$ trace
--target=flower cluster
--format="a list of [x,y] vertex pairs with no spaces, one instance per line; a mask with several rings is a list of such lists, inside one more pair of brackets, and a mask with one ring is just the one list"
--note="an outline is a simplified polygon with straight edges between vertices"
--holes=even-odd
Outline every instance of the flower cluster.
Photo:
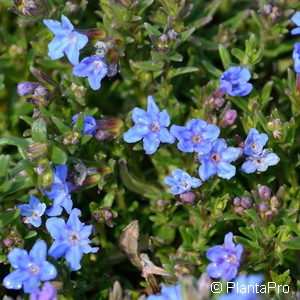
[[[45,190],[43,192],[49,199],[53,200],[52,206],[46,211],[46,204],[40,202],[38,198],[30,196],[29,204],[23,204],[18,206],[23,219],[24,223],[29,223],[36,227],[40,226],[42,222],[41,218],[45,211],[47,215],[52,217],[46,221],[46,227],[54,241],[48,252],[50,256],[56,258],[65,257],[70,269],[74,271],[81,269],[80,262],[83,254],[93,253],[97,252],[99,248],[90,246],[91,241],[89,237],[93,229],[92,225],[85,226],[78,218],[81,214],[80,210],[76,208],[72,210],[73,204],[70,193],[70,185],[67,181],[67,165],[60,165],[55,167],[53,183],[49,191]],[[49,283],[45,283],[42,289],[39,291],[39,282],[53,279],[57,276],[57,271],[53,265],[46,261],[47,246],[44,241],[38,241],[33,247],[29,254],[25,250],[18,248],[11,250],[8,255],[8,259],[11,264],[17,270],[6,276],[3,282],[5,287],[9,289],[20,289],[23,287],[25,293],[31,293],[31,299],[44,299],[43,295],[51,293],[53,297],[48,299],[55,299],[56,291],[54,287]],[[69,215],[67,223],[61,218],[53,217],[58,216],[62,213],[63,207]]]
[[[160,142],[173,144],[176,138],[179,141],[177,145],[178,149],[183,152],[196,152],[199,160],[201,164],[199,168],[199,177],[204,182],[216,174],[221,178],[229,180],[236,175],[236,167],[231,164],[244,154],[240,147],[228,147],[227,143],[223,138],[218,138],[220,134],[219,127],[200,119],[192,119],[188,121],[186,126],[171,125],[170,132],[167,128],[170,124],[170,116],[165,109],[161,113],[152,96],[149,96],[147,101],[148,105],[147,111],[135,107],[132,112],[132,120],[136,124],[124,134],[124,140],[129,143],[133,143],[138,141],[143,140],[143,148],[147,154],[153,154],[158,148]],[[255,171],[265,171],[270,165],[276,165],[279,161],[279,157],[269,149],[263,150],[268,138],[267,134],[259,134],[256,129],[251,129],[245,142],[244,155],[248,155],[242,167],[242,171],[246,173],[251,173]],[[173,177],[165,177],[165,183],[172,187],[171,192],[175,195],[180,195],[200,186],[202,183],[199,179],[192,177],[184,171],[180,169],[173,170]],[[225,74],[230,69],[225,72],[223,77],[232,80],[237,80],[241,78],[238,85],[234,88],[248,86],[243,80],[246,71],[242,70],[237,75],[229,77]]]
[[61,58],[66,55],[73,66],[73,75],[80,77],[87,77],[90,85],[93,90],[98,90],[101,86],[101,80],[108,74],[108,67],[104,59],[96,54],[93,56],[86,57],[79,62],[80,50],[86,46],[88,42],[88,36],[78,32],[66,16],[62,15],[61,22],[49,19],[44,20],[44,24],[53,32],[55,36],[48,46],[48,54],[51,59],[54,60]]
[[245,144],[244,153],[247,157],[241,168],[242,171],[248,174],[256,171],[263,172],[267,170],[269,166],[277,165],[280,159],[277,154],[271,152],[271,149],[263,149],[268,140],[268,136],[265,134],[260,134],[255,128],[251,128],[246,139]]

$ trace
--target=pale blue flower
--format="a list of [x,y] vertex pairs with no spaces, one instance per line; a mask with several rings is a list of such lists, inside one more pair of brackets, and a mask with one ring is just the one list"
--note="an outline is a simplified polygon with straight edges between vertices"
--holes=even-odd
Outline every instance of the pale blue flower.
[[48,50],[49,50],[48,54],[52,60],[55,60],[61,58],[66,54],[69,60],[73,64],[77,64],[79,61],[79,52],[88,42],[88,38],[87,36],[76,31],[71,23],[68,18],[62,15],[61,22],[49,19],[44,20],[44,24],[55,34],[55,36],[48,46]]
[[243,252],[243,248],[241,244],[236,245],[233,241],[233,235],[231,232],[226,234],[224,240],[224,244],[211,247],[206,254],[207,258],[212,262],[207,266],[206,271],[210,277],[215,278],[221,278],[227,281],[229,281],[236,277],[240,263],[241,257]]
[[244,153],[247,155],[253,156],[257,156],[261,154],[264,147],[268,140],[268,138],[267,134],[264,133],[260,134],[255,128],[251,128],[245,141],[245,144]]
[[272,153],[270,149],[264,149],[261,154],[257,156],[248,156],[243,164],[241,168],[242,171],[248,174],[250,173],[254,173],[256,171],[263,172],[267,170],[269,166],[272,166],[277,165],[280,160],[280,159],[277,154],[273,153]]
[[38,227],[40,226],[42,222],[41,217],[44,213],[46,208],[46,204],[42,203],[41,203],[39,199],[31,195],[30,197],[29,204],[24,204],[17,206],[20,210],[20,214],[26,218],[23,218],[24,223],[29,223],[33,225],[34,227]]
[[31,293],[38,289],[40,281],[52,280],[57,276],[57,272],[55,267],[50,263],[46,260],[47,246],[43,240],[38,240],[34,245],[29,253],[25,249],[15,248],[9,252],[8,259],[11,265],[16,269],[4,278],[3,282],[4,286],[8,289],[21,289],[23,285],[24,293]]
[[294,69],[296,73],[300,73],[300,43],[298,42],[297,41],[294,45],[293,55],[294,65]]
[[93,248],[90,246],[91,240],[88,238],[91,233],[93,229],[92,225],[85,226],[84,223],[80,222],[79,217],[81,214],[80,210],[75,208],[71,212],[68,220],[65,224],[65,220],[61,218],[52,218],[48,219],[46,223],[46,227],[54,241],[52,245],[49,250],[50,255],[57,259],[61,257],[65,257],[70,269],[74,271],[79,270],[81,267],[80,262],[83,254],[93,253],[97,252],[99,248]]
[[295,35],[300,34],[300,12],[296,12],[291,19],[298,27],[297,27],[293,29],[292,28],[291,34]]
[[100,89],[101,85],[101,80],[107,75],[108,69],[107,65],[104,60],[104,59],[97,56],[93,56],[91,57],[87,57],[83,59],[80,63],[76,64],[73,68],[73,73],[75,76],[82,77],[88,77],[88,81],[90,85],[93,90],[97,90]]
[[49,198],[53,200],[53,203],[51,208],[46,211],[47,216],[57,216],[61,214],[63,208],[65,209],[67,213],[70,213],[72,209],[73,203],[71,199],[70,191],[69,190],[69,186],[66,180],[67,178],[67,165],[59,165],[55,167],[54,177],[54,181],[50,191],[44,191],[44,194],[48,196]]
[[127,131],[124,135],[124,140],[128,143],[134,143],[143,139],[143,147],[147,154],[153,154],[157,149],[160,143],[160,142],[167,143],[174,143],[175,137],[171,134],[167,128],[170,124],[170,117],[166,109],[160,112],[158,107],[154,101],[153,97],[149,96],[147,100],[147,111],[141,109],[137,107],[133,109],[132,114],[132,120],[134,121],[135,125]]
[[223,74],[220,79],[220,89],[225,92],[232,96],[244,96],[249,94],[252,90],[253,86],[252,84],[248,82],[251,78],[251,74],[248,69],[240,67],[241,66],[235,66],[228,68]]
[[220,133],[220,129],[215,125],[211,124],[207,124],[204,120],[198,119],[191,119],[186,126],[182,126],[172,125],[170,131],[172,135],[176,137],[179,141],[177,146],[180,151],[185,152],[196,152],[200,154],[204,154],[208,153],[211,149],[213,141],[217,139]]
[[202,183],[200,179],[193,177],[192,177],[187,173],[180,169],[174,169],[172,173],[173,177],[165,177],[164,182],[172,187],[171,192],[175,195],[190,191],[192,189],[190,188],[195,188],[199,187]]
[[227,147],[227,142],[223,139],[218,139],[212,143],[212,148],[210,152],[204,155],[199,155],[198,157],[201,163],[199,170],[199,174],[200,178],[204,181],[210,178],[216,174],[220,177],[226,179],[230,179],[235,175],[236,171],[235,166],[229,164],[234,161],[241,156],[242,152],[241,148]]

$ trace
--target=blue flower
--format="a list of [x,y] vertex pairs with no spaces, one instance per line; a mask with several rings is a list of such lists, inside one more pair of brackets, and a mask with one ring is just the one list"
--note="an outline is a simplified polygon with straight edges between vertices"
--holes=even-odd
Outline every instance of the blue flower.
[[200,178],[204,181],[216,174],[220,177],[225,179],[229,179],[233,177],[236,173],[236,169],[233,165],[229,164],[234,161],[242,154],[242,150],[240,148],[228,147],[226,141],[223,139],[218,139],[212,143],[212,148],[210,152],[204,155],[199,155],[198,157],[201,163],[199,170],[199,174]]
[[30,300],[57,300],[57,291],[55,287],[49,282],[45,282],[41,290],[38,289],[34,291],[34,292],[30,294]]
[[34,245],[29,253],[24,249],[16,248],[10,251],[8,255],[8,259],[11,265],[16,269],[4,278],[3,282],[4,286],[8,289],[21,289],[23,285],[24,293],[31,293],[37,289],[39,285],[40,280],[44,281],[53,279],[57,276],[57,272],[55,267],[46,260],[47,246],[43,240],[38,240]]
[[57,21],[49,19],[43,21],[46,26],[55,34],[55,36],[48,46],[48,50],[49,50],[48,54],[52,60],[55,60],[61,58],[66,54],[69,60],[73,65],[79,63],[79,52],[88,42],[88,36],[81,34],[76,31],[71,23],[68,18],[63,15],[61,18],[62,22]]
[[263,134],[259,134],[259,133],[255,128],[251,128],[245,141],[245,145],[244,152],[246,155],[255,156],[256,156],[260,155],[264,147],[268,140],[268,138],[267,134],[261,133]]
[[174,169],[172,173],[173,177],[165,177],[164,182],[172,187],[171,192],[175,195],[190,191],[192,189],[190,188],[195,188],[199,187],[202,183],[200,179],[193,177],[192,177],[187,173],[180,169]]
[[293,55],[294,63],[294,69],[296,73],[300,73],[300,43],[298,42],[297,41],[294,45]]
[[170,131],[172,135],[176,137],[179,141],[177,146],[180,151],[185,152],[196,152],[200,154],[204,154],[208,153],[211,149],[212,145],[210,144],[217,139],[220,133],[220,129],[215,125],[211,124],[207,124],[204,120],[198,119],[191,119],[186,126],[182,126],[172,125]]
[[147,100],[147,111],[141,109],[137,107],[133,109],[132,116],[135,126],[128,130],[124,135],[124,140],[128,143],[134,143],[143,139],[143,147],[147,155],[148,154],[153,154],[157,149],[160,143],[160,142],[167,143],[174,143],[175,137],[171,135],[167,128],[170,124],[170,117],[166,109],[160,112],[152,96],[149,96]]
[[[83,134],[86,135],[94,135],[96,132],[97,128],[97,124],[96,119],[92,116],[88,115],[84,115],[86,116],[83,116],[84,125],[83,126]],[[72,124],[73,126],[78,117],[78,114],[75,114],[72,118]]]
[[210,277],[215,278],[220,278],[229,281],[236,277],[240,263],[241,257],[243,252],[243,248],[241,244],[236,245],[233,241],[233,234],[230,232],[225,235],[224,241],[224,245],[219,245],[212,247],[207,251],[206,255],[208,259],[213,262],[207,266],[206,271]]
[[262,282],[263,280],[263,276],[261,275],[248,275],[250,276],[243,275],[239,275],[233,283],[229,285],[231,293],[223,295],[218,298],[218,300],[256,300],[258,295],[259,294],[255,291],[257,286],[257,291],[259,291],[259,286]]
[[83,59],[80,63],[76,64],[73,68],[73,73],[75,76],[82,77],[88,77],[88,81],[90,85],[93,90],[97,90],[100,89],[101,85],[101,80],[107,75],[108,69],[107,65],[103,59],[97,56],[92,56],[94,57],[87,57]]
[[277,154],[273,153],[272,153],[270,149],[264,149],[261,154],[257,156],[248,156],[243,164],[241,168],[242,171],[248,174],[256,171],[263,172],[267,170],[269,166],[273,166],[277,164],[280,160],[280,159]]
[[232,96],[243,96],[247,95],[251,92],[253,87],[251,83],[248,83],[251,77],[251,75],[248,69],[240,67],[241,66],[234,66],[229,68],[223,73],[223,74],[220,79],[220,89]]
[[181,288],[179,284],[177,284],[177,285],[173,287],[173,286],[168,287],[163,285],[161,290],[161,294],[159,295],[151,295],[147,297],[147,300],[180,300],[184,299],[182,297]]
[[73,204],[70,193],[69,194],[69,189],[68,185],[66,181],[67,175],[67,165],[59,165],[55,167],[54,177],[54,181],[50,191],[44,191],[44,194],[48,196],[51,199],[53,199],[53,204],[51,208],[46,211],[46,214],[50,216],[57,216],[61,214],[62,210],[64,207],[68,214],[71,212]]
[[[300,26],[300,12],[296,12],[291,19],[297,26]],[[291,32],[291,34],[295,35],[300,34],[300,27],[296,27],[298,28],[294,28]]]
[[80,261],[84,253],[93,253],[97,252],[99,248],[93,248],[90,246],[91,240],[88,238],[91,233],[93,229],[93,225],[86,226],[80,222],[79,217],[81,214],[80,210],[76,209],[73,209],[66,224],[63,218],[52,218],[48,219],[46,223],[46,227],[50,234],[53,239],[55,240],[49,250],[50,255],[57,259],[64,256],[68,263],[70,269],[74,271],[81,269]]
[[42,221],[41,222],[41,217],[44,213],[46,208],[46,204],[42,203],[41,203],[39,199],[33,196],[30,196],[29,204],[24,204],[17,206],[20,210],[20,214],[26,217],[23,219],[24,223],[29,223],[33,225],[34,227],[38,227],[41,225]]

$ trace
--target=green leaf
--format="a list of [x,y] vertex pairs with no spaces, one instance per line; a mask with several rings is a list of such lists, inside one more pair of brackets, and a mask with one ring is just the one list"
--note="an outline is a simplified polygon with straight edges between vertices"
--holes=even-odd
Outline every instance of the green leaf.
[[223,72],[214,66],[206,60],[202,60],[201,62],[204,67],[207,71],[213,75],[218,78],[221,77],[221,76]]
[[58,165],[62,165],[66,163],[67,161],[67,154],[60,148],[56,146],[53,146],[51,152],[51,160],[54,164]]
[[229,51],[221,44],[219,44],[219,54],[223,65],[225,69],[229,68],[232,64],[232,63]]
[[191,28],[185,31],[180,34],[180,41],[181,43],[186,41],[193,33],[195,30],[195,28]]
[[71,129],[60,120],[59,118],[55,117],[51,117],[51,118],[53,122],[56,126],[60,132],[62,134],[63,134],[70,131]]
[[237,58],[240,62],[243,61],[245,54],[243,51],[237,48],[235,48],[231,50],[232,55]]
[[3,180],[7,179],[8,172],[8,168],[10,160],[10,156],[8,155],[0,155],[0,181]]
[[47,135],[47,129],[45,121],[41,118],[40,118],[33,122],[31,131],[32,137],[33,140],[37,142],[46,143],[48,142]]
[[19,209],[13,209],[13,210],[2,212],[0,215],[0,228],[5,226],[9,224],[12,224],[14,220],[18,217],[20,212]]
[[164,67],[164,63],[162,61],[155,63],[151,61],[145,61],[135,62],[131,60],[130,61],[130,65],[135,68],[150,71],[158,71],[160,70]]
[[33,165],[32,164],[29,160],[25,159],[26,160],[22,160],[18,162],[16,166],[12,169],[11,174],[12,177],[14,177],[19,173],[25,169],[28,168],[33,169]]
[[199,71],[199,69],[195,67],[180,67],[182,68],[171,69],[169,72],[169,78],[171,78],[184,74],[188,73],[195,72]]
[[146,193],[149,193],[160,194],[159,190],[152,186],[151,185],[140,182],[131,174],[130,174],[128,170],[126,161],[120,158],[119,163],[119,170],[121,179],[126,188],[135,193],[141,195],[145,196]]
[[146,23],[145,21],[144,26],[146,30],[149,35],[161,35],[162,33],[155,27],[149,23]]
[[286,243],[282,243],[288,248],[286,249],[299,250],[300,250],[300,237],[297,237],[293,239],[293,240],[285,242]]
[[270,99],[270,97],[273,85],[273,81],[268,81],[264,86],[262,90],[261,96],[260,98],[262,106],[262,110],[266,105],[267,103]]

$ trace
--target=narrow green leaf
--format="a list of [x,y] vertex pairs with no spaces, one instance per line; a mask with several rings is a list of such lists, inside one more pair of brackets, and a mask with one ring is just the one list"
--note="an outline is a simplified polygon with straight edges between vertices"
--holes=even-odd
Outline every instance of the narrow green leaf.
[[188,73],[195,72],[199,71],[199,69],[195,67],[180,67],[182,68],[171,69],[169,73],[169,78],[171,78],[184,74]]
[[219,44],[219,54],[223,65],[225,69],[226,69],[232,65],[232,63],[229,51],[221,44]]

